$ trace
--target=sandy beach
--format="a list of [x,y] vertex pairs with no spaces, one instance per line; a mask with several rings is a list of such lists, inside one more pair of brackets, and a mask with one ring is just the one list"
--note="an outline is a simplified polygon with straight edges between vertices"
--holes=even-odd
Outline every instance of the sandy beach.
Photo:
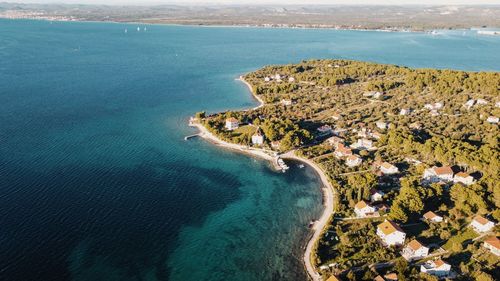
[[[322,189],[325,208],[320,218],[314,224],[312,228],[313,233],[307,244],[303,258],[305,267],[311,279],[315,281],[319,281],[323,280],[313,263],[311,255],[315,246],[328,222],[333,214],[334,210],[334,198],[336,191],[321,168],[317,164],[310,160],[296,155],[294,150],[288,152],[283,154],[277,155],[274,151],[256,148],[230,143],[222,140],[213,134],[203,125],[195,121],[196,122],[190,122],[190,126],[195,127],[200,131],[199,136],[215,144],[224,148],[233,150],[250,155],[262,158],[271,162],[273,167],[278,170],[280,169],[276,162],[276,156],[286,159],[294,160],[302,162],[313,168],[320,178],[323,186]],[[260,103],[255,109],[265,106],[263,100],[254,93],[251,85],[241,76],[237,79],[246,84],[249,90],[252,94]]]

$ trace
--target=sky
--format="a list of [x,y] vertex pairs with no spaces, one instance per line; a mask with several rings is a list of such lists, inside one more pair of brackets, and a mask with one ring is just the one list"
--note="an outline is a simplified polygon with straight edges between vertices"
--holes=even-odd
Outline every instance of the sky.
[[134,5],[145,4],[149,5],[154,4],[198,4],[202,3],[221,4],[310,4],[354,4],[359,5],[363,4],[392,5],[405,5],[409,4],[430,5],[446,5],[487,4],[500,4],[500,0],[2,0],[7,2],[30,3],[43,3],[92,4],[102,4],[115,5],[122,4],[126,5],[129,4]]

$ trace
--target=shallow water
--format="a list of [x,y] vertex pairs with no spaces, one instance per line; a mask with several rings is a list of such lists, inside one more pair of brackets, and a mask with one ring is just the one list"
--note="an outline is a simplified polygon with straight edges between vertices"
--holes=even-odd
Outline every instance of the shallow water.
[[290,63],[310,58],[347,58],[422,67],[455,68],[469,70],[498,70],[500,66],[500,38],[449,32],[436,36],[418,33],[391,33],[350,31],[160,26],[148,26],[148,32],[131,32],[137,26],[124,24],[0,20],[0,280],[300,280],[305,278],[300,259],[308,222],[321,214],[321,191],[313,170],[294,168],[286,174],[273,172],[266,162],[220,149],[198,139],[184,142],[183,137],[194,131],[186,126],[188,116],[199,110],[216,111],[251,107],[256,104],[243,85],[233,79],[239,75],[268,64]]

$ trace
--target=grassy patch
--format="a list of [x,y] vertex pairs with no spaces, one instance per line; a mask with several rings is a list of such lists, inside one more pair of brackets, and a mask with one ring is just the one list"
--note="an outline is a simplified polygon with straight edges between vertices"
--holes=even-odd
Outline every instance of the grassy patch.
[[477,237],[478,235],[470,228],[465,228],[465,230],[460,232],[456,235],[452,236],[442,247],[446,250],[451,250],[454,244],[458,244],[459,243],[465,246],[464,243]]

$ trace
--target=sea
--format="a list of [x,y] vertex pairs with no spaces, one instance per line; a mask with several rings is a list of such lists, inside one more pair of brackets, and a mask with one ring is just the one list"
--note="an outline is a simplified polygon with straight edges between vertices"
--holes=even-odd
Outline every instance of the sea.
[[436,34],[420,33],[302,29],[242,28],[83,22],[60,22],[21,20],[0,20],[0,281],[62,281],[249,280],[304,280],[306,276],[302,261],[303,249],[309,234],[308,224],[323,212],[320,182],[312,169],[290,162],[291,168],[287,173],[275,172],[266,161],[222,149],[198,138],[187,141],[183,137],[197,132],[187,125],[188,117],[199,111],[214,112],[249,108],[258,105],[244,85],[234,78],[267,65],[296,63],[302,60],[328,58],[351,59],[416,67],[500,71],[500,37],[478,35],[473,31],[443,31]]

